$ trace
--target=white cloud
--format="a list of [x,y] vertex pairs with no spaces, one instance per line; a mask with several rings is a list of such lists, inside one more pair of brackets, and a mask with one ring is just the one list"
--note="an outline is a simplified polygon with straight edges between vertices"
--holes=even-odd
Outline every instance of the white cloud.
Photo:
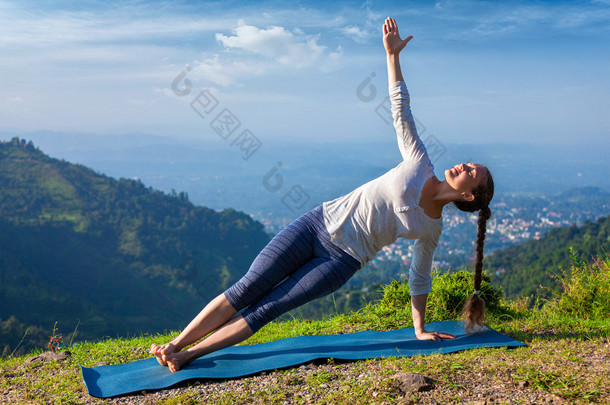
[[18,96],[14,97],[10,97],[6,98],[6,101],[11,104],[19,104],[23,102],[23,98]]
[[347,26],[342,29],[343,33],[347,36],[353,39],[355,42],[360,43],[364,42],[370,37],[370,33],[365,30],[363,30],[356,26]]
[[213,56],[208,57],[201,61],[195,61],[194,63],[193,76],[206,79],[211,82],[225,86],[229,85],[234,81],[232,73],[235,74],[235,69],[230,69],[230,66],[221,63],[218,54],[211,55]]
[[[188,79],[195,83],[205,82],[211,83],[225,87],[235,84],[241,78],[245,78],[270,72],[284,65],[278,65],[275,61],[261,60],[249,60],[237,59],[225,53],[204,53],[201,59],[196,60],[189,64]],[[168,89],[163,89],[164,94],[171,96],[174,93]]]
[[216,34],[216,39],[225,47],[231,49],[239,49],[249,53],[255,54],[274,59],[281,64],[297,67],[303,67],[315,64],[325,51],[326,47],[317,44],[318,36],[313,37],[309,37],[303,34],[301,30],[296,30],[294,34],[288,31],[284,27],[278,26],[272,26],[265,29],[261,29],[255,26],[249,25],[242,21],[240,21],[237,27],[233,30],[235,35],[231,36],[226,36],[222,34]]
[[262,28],[239,21],[237,27],[233,29],[233,35],[216,34],[215,38],[224,48],[225,52],[204,52],[201,59],[192,62],[189,78],[195,82],[206,82],[225,87],[239,83],[243,80],[258,75],[268,75],[280,72],[285,73],[287,68],[300,68],[313,67],[326,72],[335,71],[343,66],[344,55],[342,46],[337,46],[335,51],[327,51],[327,47],[318,43],[319,35],[306,35],[300,28],[295,28],[290,31],[283,26],[270,26],[266,28]]
[[111,8],[98,13],[65,11],[55,11],[51,14],[28,10],[27,12],[15,9],[8,13],[0,13],[0,25],[2,32],[0,39],[0,46],[31,46],[38,47],[52,44],[122,42],[132,41],[147,42],[161,38],[179,38],[194,34],[215,31],[221,29],[234,20],[226,18],[194,18],[181,15],[173,15],[151,16],[134,18],[133,15],[140,15],[143,10],[116,10]]
[[362,25],[348,25],[340,29],[343,34],[359,44],[368,42],[372,39],[380,38],[381,32],[381,25],[383,22],[382,16],[371,9],[371,1],[364,1],[360,8],[354,11],[351,16],[350,20],[357,21]]
[[334,52],[330,52],[328,56],[322,65],[321,68],[323,71],[328,72],[336,70],[340,68],[345,65],[345,58],[342,46],[338,46]]

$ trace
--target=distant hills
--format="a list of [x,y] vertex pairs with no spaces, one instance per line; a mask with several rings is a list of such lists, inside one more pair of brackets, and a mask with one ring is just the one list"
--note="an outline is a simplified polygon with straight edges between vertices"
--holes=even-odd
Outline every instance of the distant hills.
[[48,157],[30,142],[15,138],[0,144],[0,319],[3,327],[0,336],[0,351],[7,345],[14,347],[29,325],[32,331],[51,329],[56,321],[65,334],[72,331],[78,322],[78,339],[162,331],[181,328],[212,298],[245,273],[252,260],[269,239],[262,224],[243,213],[230,209],[219,211],[193,205],[185,192],[166,194],[143,185],[140,181],[111,178],[83,166]]
[[[485,257],[484,262],[485,269],[489,272],[493,283],[501,285],[506,297],[529,296],[535,293],[541,285],[551,288],[558,288],[558,281],[550,275],[561,275],[562,269],[569,274],[572,260],[590,262],[599,257],[603,259],[608,257],[610,253],[610,217],[603,217],[594,222],[588,221],[582,226],[574,226],[550,229],[540,240],[532,240],[497,251]],[[565,199],[573,198],[570,193],[565,193]],[[570,247],[574,252],[575,256],[571,258]]]

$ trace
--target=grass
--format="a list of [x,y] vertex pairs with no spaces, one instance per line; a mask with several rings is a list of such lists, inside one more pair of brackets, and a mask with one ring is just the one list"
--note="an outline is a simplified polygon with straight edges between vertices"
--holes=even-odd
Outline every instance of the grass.
[[[575,262],[562,279],[562,289],[545,302],[533,306],[531,300],[503,301],[499,291],[488,285],[481,290],[488,300],[488,325],[527,344],[518,349],[484,348],[450,354],[337,363],[330,361],[233,380],[200,382],[157,393],[139,394],[105,402],[185,404],[207,403],[230,404],[250,403],[259,404],[295,403],[346,404],[373,403],[447,403],[492,400],[496,403],[537,403],[551,401],[558,403],[610,403],[610,381],[607,368],[610,357],[610,327],[609,304],[610,278],[609,261],[598,260],[591,264]],[[176,333],[79,343],[68,348],[73,355],[64,363],[52,362],[22,366],[26,357],[4,357],[0,359],[0,403],[103,403],[86,393],[78,365],[117,364],[150,357],[146,351],[151,344],[170,340]],[[353,313],[336,315],[321,321],[295,320],[267,325],[245,343],[255,344],[294,336],[353,332],[368,329],[387,329],[412,326],[408,288],[404,283],[395,282],[384,288],[384,299]],[[437,277],[429,301],[428,320],[457,319],[460,303],[470,292],[471,278],[466,272]],[[392,377],[401,372],[420,372],[435,381],[435,388],[429,392],[403,393]]]

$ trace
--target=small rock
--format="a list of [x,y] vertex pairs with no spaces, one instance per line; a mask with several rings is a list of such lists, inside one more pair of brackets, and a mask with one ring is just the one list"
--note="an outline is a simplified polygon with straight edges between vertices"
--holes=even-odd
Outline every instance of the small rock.
[[31,364],[42,363],[46,361],[56,361],[61,362],[67,360],[72,354],[68,351],[62,351],[60,352],[46,352],[40,355],[27,358],[24,362],[20,367],[25,367]]
[[320,388],[327,388],[330,387],[326,384],[322,384],[321,383]]
[[433,381],[429,378],[417,373],[398,373],[390,377],[396,382],[399,389],[405,393],[419,392],[428,391],[434,388]]

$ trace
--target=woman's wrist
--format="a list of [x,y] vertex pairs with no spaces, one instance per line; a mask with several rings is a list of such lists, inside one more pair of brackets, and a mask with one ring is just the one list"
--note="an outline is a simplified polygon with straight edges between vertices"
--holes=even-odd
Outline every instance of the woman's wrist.
[[399,57],[398,53],[387,53],[387,62],[388,76],[388,80],[390,84],[404,80],[401,71]]

